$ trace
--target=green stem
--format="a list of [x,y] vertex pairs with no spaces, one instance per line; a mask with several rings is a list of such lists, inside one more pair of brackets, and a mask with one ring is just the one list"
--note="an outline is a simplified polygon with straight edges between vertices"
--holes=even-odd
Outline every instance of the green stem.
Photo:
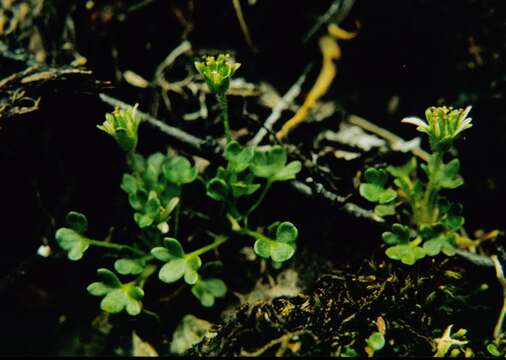
[[266,195],[272,184],[273,183],[269,180],[268,180],[266,185],[257,201],[254,203],[246,213],[245,217],[249,216],[261,203],[264,199]]
[[423,214],[421,222],[431,224],[435,221],[435,201],[438,189],[437,188],[437,184],[435,180],[439,177],[439,173],[441,166],[443,163],[443,152],[437,152],[433,153],[434,161],[432,170],[429,175],[429,179],[424,195],[422,205],[422,210]]
[[149,265],[147,265],[144,270],[141,274],[135,281],[135,283],[138,283],[141,288],[143,288],[146,281],[156,270],[158,267],[157,265],[151,264]]
[[121,251],[123,250],[127,250],[137,255],[141,255],[141,256],[145,255],[145,253],[130,246],[126,245],[122,245],[104,241],[100,241],[91,239],[88,239],[89,243],[94,246],[113,249]]
[[180,216],[181,203],[182,195],[182,190],[180,187],[179,196],[179,202],[176,208],[176,211],[174,221],[174,237],[176,238],[178,237],[178,233]]
[[259,239],[271,241],[273,240],[263,234],[260,233],[256,231],[251,230],[247,228],[244,228],[240,230],[239,233],[246,235],[247,235],[256,239]]
[[131,151],[126,154],[127,158],[127,165],[132,171],[133,169],[134,159],[135,151]]
[[199,256],[206,252],[210,251],[218,247],[223,243],[229,239],[225,236],[221,235],[216,235],[214,241],[210,244],[196,250],[186,255],[188,257],[195,256]]
[[218,93],[217,95],[217,99],[220,107],[224,126],[224,130],[226,138],[227,143],[229,143],[232,141],[232,137],[229,122],[228,109],[228,105],[226,95],[223,93]]

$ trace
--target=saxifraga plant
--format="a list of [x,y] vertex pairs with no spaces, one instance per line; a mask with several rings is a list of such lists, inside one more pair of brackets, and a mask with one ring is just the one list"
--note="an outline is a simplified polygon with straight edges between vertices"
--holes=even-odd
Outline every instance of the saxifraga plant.
[[397,222],[392,225],[391,230],[382,234],[383,241],[390,246],[386,250],[386,255],[390,258],[409,265],[426,256],[435,256],[442,252],[448,256],[454,255],[460,244],[464,246],[474,243],[463,232],[464,219],[462,205],[448,200],[444,195],[445,191],[457,188],[463,184],[463,180],[459,174],[460,162],[458,158],[452,158],[450,150],[461,133],[472,126],[471,121],[468,117],[471,107],[464,109],[454,109],[450,107],[429,107],[425,113],[427,122],[415,117],[404,118],[402,122],[417,125],[417,130],[428,135],[431,152],[428,162],[420,165],[414,157],[401,167],[389,166],[385,168],[368,168],[365,172],[365,181],[359,187],[360,194],[369,201],[377,204],[373,212],[380,216],[395,216]]
[[[217,275],[224,264],[218,260],[203,262],[202,256],[216,249],[234,236],[248,236],[255,241],[253,247],[258,256],[272,260],[273,266],[277,268],[292,257],[296,249],[297,229],[292,223],[276,221],[263,233],[250,226],[248,219],[262,202],[273,183],[293,179],[301,169],[301,163],[297,161],[287,163],[287,152],[280,146],[266,146],[261,148],[243,146],[232,138],[229,122],[226,94],[232,76],[241,65],[232,61],[228,55],[219,55],[217,59],[207,56],[203,62],[196,62],[195,67],[203,76],[211,92],[216,95],[220,106],[226,141],[224,156],[227,162],[225,167],[218,167],[214,176],[204,181],[207,195],[212,199],[223,203],[230,226],[229,232],[222,234],[207,233],[212,241],[208,244],[188,252],[189,245],[178,239],[178,228],[183,206],[184,188],[198,178],[197,168],[185,157],[168,155],[157,152],[146,158],[136,152],[140,120],[136,115],[136,107],[128,111],[117,109],[106,116],[106,121],[97,127],[111,135],[126,154],[129,171],[123,175],[121,189],[127,193],[129,203],[133,211],[133,218],[139,229],[135,242],[127,244],[91,239],[86,233],[88,225],[87,218],[82,214],[72,211],[67,214],[67,226],[57,230],[55,236],[60,247],[67,251],[69,260],[80,260],[90,246],[101,247],[116,259],[113,271],[103,268],[97,270],[98,281],[89,285],[87,289],[92,295],[103,297],[100,306],[103,311],[116,314],[125,310],[131,315],[138,315],[142,310],[145,281],[155,272],[163,283],[173,283],[181,280],[191,286],[191,291],[204,307],[214,306],[215,299],[225,296],[227,289],[226,285]],[[117,274],[128,277],[130,281],[122,282]]]

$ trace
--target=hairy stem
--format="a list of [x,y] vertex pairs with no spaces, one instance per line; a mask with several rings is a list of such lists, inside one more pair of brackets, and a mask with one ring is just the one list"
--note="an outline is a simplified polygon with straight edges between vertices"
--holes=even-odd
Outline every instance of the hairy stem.
[[217,94],[217,99],[221,110],[222,118],[224,126],[224,130],[227,143],[229,143],[232,141],[232,137],[229,122],[228,109],[228,105],[226,96],[224,93],[221,93]]

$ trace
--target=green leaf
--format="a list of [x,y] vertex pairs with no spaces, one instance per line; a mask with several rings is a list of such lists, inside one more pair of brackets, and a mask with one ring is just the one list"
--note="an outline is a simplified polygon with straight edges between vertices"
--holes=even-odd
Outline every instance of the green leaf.
[[418,260],[422,258],[426,255],[424,250],[417,246],[413,246],[410,244],[401,244],[391,247],[387,248],[385,254],[390,258],[395,260],[399,260],[403,263],[407,265],[412,265]]
[[490,354],[495,357],[499,357],[502,355],[501,353],[495,344],[491,343],[489,343],[486,347],[486,348],[489,353]]
[[134,259],[122,258],[124,259],[119,259],[115,261],[114,266],[115,270],[119,273],[123,275],[130,275],[128,274],[136,275],[142,273],[144,270],[145,265],[144,261],[143,261],[139,259]]
[[261,149],[257,148],[255,151],[253,158],[250,164],[250,168],[255,175],[255,176],[269,179],[273,177],[284,168],[287,160],[287,155],[285,150],[280,146],[274,146]]
[[184,157],[180,156],[176,156],[169,161],[163,165],[163,169],[164,173],[166,179],[172,183],[179,185],[179,186],[193,182],[196,178],[198,173],[197,168],[192,166],[189,160]]
[[157,259],[164,262],[167,262],[173,259],[174,259],[174,257],[170,255],[169,251],[164,247],[156,247],[151,250],[151,254]]
[[210,279],[200,279],[192,288],[192,292],[199,300],[204,307],[212,307],[215,302],[215,298],[224,297],[227,291],[226,284],[220,279],[212,278]]
[[291,243],[295,242],[298,236],[298,231],[297,229],[292,223],[288,222],[283,222],[278,225],[276,233],[276,241],[287,243]]
[[148,197],[148,195],[146,191],[142,189],[143,190],[140,190],[135,193],[129,193],[128,196],[129,203],[133,209],[138,210],[140,210],[139,211],[143,209],[147,201]]
[[452,203],[448,208],[442,222],[449,230],[456,231],[460,229],[464,225],[465,221],[464,217],[461,215],[463,211],[463,205],[456,203]]
[[168,251],[169,255],[173,257],[174,258],[180,258],[184,257],[184,251],[179,241],[173,238],[164,238],[164,245],[165,247]]
[[155,219],[157,219],[160,213],[161,207],[160,201],[156,195],[153,196],[155,197],[150,198],[145,205],[144,209],[145,211],[145,215],[147,215],[154,220]]
[[452,256],[456,254],[456,249],[454,245],[454,235],[448,234],[442,234],[437,237],[430,240],[424,242],[423,248],[427,255],[431,256],[435,256],[442,252],[448,256]]
[[72,229],[66,228],[61,228],[56,231],[55,237],[58,243],[64,250],[68,252],[68,258],[73,261],[81,259],[85,251],[89,248],[90,244],[89,238],[88,239]]
[[134,219],[140,228],[145,228],[153,224],[154,220],[149,214],[134,213]]
[[259,256],[265,258],[271,258],[276,262],[283,262],[288,260],[294,255],[296,248],[295,242],[298,235],[298,231],[292,223],[288,222],[283,222],[278,225],[276,232],[276,240],[273,240],[263,237],[257,239],[254,245],[255,253]]
[[257,191],[260,187],[260,184],[250,184],[242,182],[235,182],[230,184],[232,191],[234,197],[237,198],[243,196],[248,196],[252,194]]
[[233,173],[228,177],[228,181],[224,178],[223,180],[227,181],[232,191],[232,195],[236,198],[243,196],[247,196],[252,194],[260,188],[260,184],[254,184],[255,176],[252,172],[248,171],[244,171],[240,173]]
[[453,189],[462,185],[463,181],[461,177],[458,174],[460,166],[460,163],[458,159],[453,159],[447,164],[443,166],[440,173],[439,186],[443,188]]
[[166,283],[171,283],[176,281],[180,279],[184,276],[187,266],[187,261],[183,258],[171,260],[164,265],[163,265],[159,272],[159,279]]
[[270,250],[270,255],[272,259],[273,260],[277,262],[282,262],[286,261],[291,258],[294,254],[295,250],[294,246],[278,241],[274,241],[269,245],[271,245]]
[[125,307],[128,301],[128,297],[126,293],[121,289],[115,289],[108,292],[101,302],[100,306],[102,310],[113,314],[121,312]]
[[441,224],[437,223],[433,225],[429,225],[423,224],[420,226],[420,230],[419,232],[421,236],[424,240],[429,240],[438,236],[444,232],[445,231],[445,227]]
[[369,168],[365,171],[364,175],[366,182],[369,183],[376,185],[379,187],[384,187],[384,186],[388,180],[388,175],[383,169]]
[[228,198],[229,188],[227,184],[224,180],[215,177],[208,182],[206,186],[207,194],[208,196],[217,201],[224,201]]
[[67,214],[66,218],[66,222],[69,227],[74,230],[80,234],[84,234],[86,231],[88,227],[88,223],[87,219],[85,215],[77,212],[71,211]]
[[142,306],[140,301],[144,296],[144,291],[139,287],[132,284],[134,283],[122,284],[114,273],[106,269],[97,269],[97,275],[101,281],[90,284],[87,288],[89,293],[95,296],[104,296],[100,305],[101,309],[109,313],[118,313],[126,308],[127,312],[131,315],[136,315],[140,313]]
[[138,181],[133,175],[129,174],[124,174],[122,179],[121,188],[124,191],[129,194],[131,193],[135,193],[139,190],[139,186]]
[[269,179],[272,181],[283,181],[295,179],[297,173],[301,171],[302,167],[302,165],[300,161],[292,161],[275,174],[274,176]]
[[143,156],[137,153],[135,153],[129,158],[131,159],[131,163],[130,165],[134,172],[141,174],[145,172],[146,170],[146,161]]
[[113,272],[109,270],[104,268],[101,268],[97,270],[97,275],[99,279],[102,283],[108,287],[113,288],[119,288],[121,285],[121,283],[117,277]]
[[225,148],[225,157],[228,161],[228,169],[233,172],[237,173],[241,172],[247,168],[254,155],[254,147],[249,146],[242,147],[239,143],[235,141],[231,141]]
[[184,277],[185,282],[191,285],[195,284],[198,279],[198,275],[197,270],[201,267],[202,263],[200,257],[190,254],[186,256],[180,243],[176,239],[170,238],[164,238],[164,248],[157,247],[151,250],[152,255],[159,260],[166,262],[159,271],[159,277],[163,282],[170,283],[177,281]]
[[395,223],[392,227],[392,231],[383,232],[382,237],[384,242],[390,245],[405,244],[409,242],[410,234],[410,228],[401,224]]
[[395,210],[395,206],[391,205],[376,205],[374,209],[374,214],[375,214],[382,217],[387,216],[395,215],[396,211]]
[[87,290],[91,295],[96,296],[103,296],[109,292],[110,288],[104,284],[100,282],[94,282],[87,287]]
[[270,241],[266,239],[257,239],[255,242],[254,246],[254,250],[257,255],[263,258],[269,258],[271,254],[271,241]]
[[388,174],[382,169],[368,168],[364,175],[366,182],[361,184],[359,189],[360,195],[372,202],[378,202],[383,205],[392,201],[397,197],[397,193],[393,189],[384,187],[388,179]]
[[382,349],[384,347],[385,343],[385,339],[382,333],[378,332],[374,332],[366,341],[367,345],[374,351],[378,351]]
[[416,171],[417,166],[417,162],[415,157],[412,157],[408,162],[401,166],[397,167],[391,166],[386,167],[386,171],[396,178],[407,178],[409,179],[412,174]]

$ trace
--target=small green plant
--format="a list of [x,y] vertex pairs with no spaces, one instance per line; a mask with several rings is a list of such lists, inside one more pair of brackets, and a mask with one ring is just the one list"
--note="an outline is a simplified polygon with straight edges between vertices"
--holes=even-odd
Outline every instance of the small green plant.
[[390,258],[411,265],[425,256],[435,256],[442,253],[448,256],[455,255],[458,243],[467,243],[471,240],[462,235],[461,231],[464,224],[463,209],[461,204],[449,201],[444,195],[444,191],[454,189],[462,185],[463,181],[459,174],[460,162],[458,158],[446,159],[452,156],[450,149],[459,135],[465,130],[471,127],[471,119],[467,117],[471,108],[461,109],[454,109],[446,107],[430,107],[426,112],[427,122],[413,117],[403,119],[403,122],[416,125],[419,132],[427,133],[432,153],[426,163],[419,165],[417,159],[413,157],[406,164],[397,167],[391,166],[384,168],[369,168],[364,172],[365,181],[360,186],[360,194],[369,201],[377,204],[373,211],[381,217],[396,216],[397,222],[392,225],[391,231],[383,232],[382,238],[389,246],[386,250],[386,255]]
[[230,55],[226,54],[220,54],[216,59],[212,56],[205,57],[202,62],[196,61],[195,66],[198,71],[204,78],[211,93],[215,94],[221,109],[225,133],[227,142],[231,142],[232,138],[229,122],[228,109],[226,94],[230,84],[230,80],[241,64],[235,62],[231,60]]
[[369,357],[370,357],[374,356],[375,352],[382,350],[385,345],[385,340],[384,336],[381,332],[377,331],[374,331],[366,340],[366,345],[367,345],[365,350]]
[[462,347],[467,344],[469,340],[465,340],[465,336],[468,330],[460,328],[457,332],[452,334],[451,332],[453,325],[449,325],[445,330],[440,338],[433,339],[433,345],[435,353],[433,357],[445,357],[450,350],[450,357],[456,357],[465,352],[466,350]]
[[[204,77],[211,92],[217,95],[221,107],[227,143],[223,153],[227,163],[226,167],[215,167],[215,174],[205,179],[200,178],[196,167],[186,157],[158,152],[145,157],[136,152],[140,120],[136,115],[136,106],[131,110],[115,109],[98,128],[111,135],[126,154],[128,170],[122,177],[121,188],[127,195],[138,232],[128,244],[111,241],[113,236],[105,240],[96,240],[86,234],[88,230],[88,222],[85,215],[71,211],[66,218],[67,226],[56,230],[55,238],[70,260],[80,260],[90,247],[104,248],[114,259],[114,272],[105,268],[99,268],[97,274],[99,281],[88,286],[88,293],[103,297],[100,305],[102,310],[113,314],[125,311],[132,316],[142,312],[142,300],[144,296],[144,284],[152,274],[157,274],[160,281],[169,284],[181,281],[190,286],[192,294],[206,307],[214,306],[217,298],[225,297],[227,290],[226,284],[218,277],[223,265],[219,260],[205,260],[207,255],[235,236],[247,236],[255,241],[252,246],[259,257],[271,259],[275,268],[290,259],[296,250],[297,229],[291,222],[274,222],[267,230],[265,234],[249,224],[250,215],[257,209],[274,183],[293,179],[302,168],[299,161],[288,162],[287,153],[281,146],[270,146],[259,148],[241,145],[231,137],[225,96],[231,77],[240,65],[231,61],[229,56],[221,55],[216,59],[208,56],[203,64],[198,62],[194,65]],[[221,234],[215,234],[209,230],[204,231],[210,242],[193,250],[189,250],[192,246],[181,241],[178,230],[182,215],[181,206],[190,207],[185,201],[185,188],[197,180],[204,181],[207,195],[213,200],[223,203],[224,219],[231,225]],[[122,282],[117,274],[127,278],[127,282]]]

